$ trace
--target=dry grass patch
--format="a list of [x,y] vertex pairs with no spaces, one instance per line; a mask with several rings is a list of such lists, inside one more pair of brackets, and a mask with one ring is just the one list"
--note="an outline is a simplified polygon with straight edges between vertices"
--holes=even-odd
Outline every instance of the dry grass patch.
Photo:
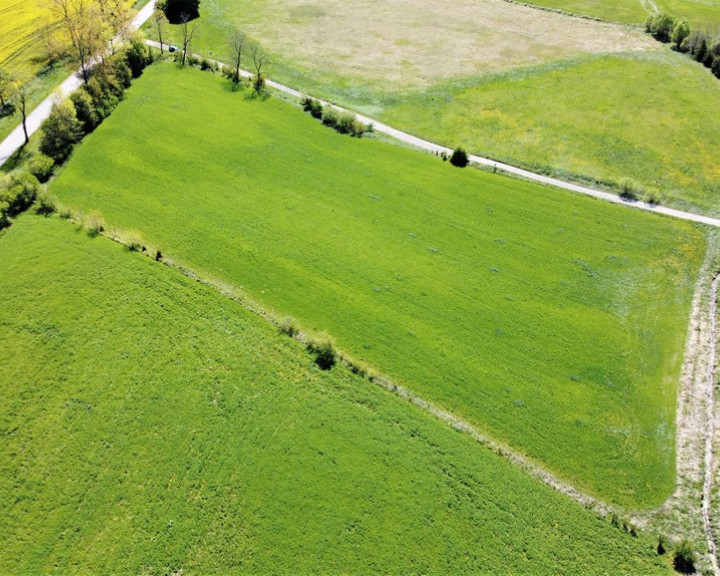
[[465,76],[523,65],[530,65],[585,53],[609,52],[646,49],[654,44],[639,32],[616,24],[601,23],[540,10],[499,0],[481,0],[471,3],[454,0],[439,3],[428,0],[379,0],[349,3],[336,0],[310,5],[300,0],[272,0],[268,2],[253,2],[241,11],[234,10],[232,1],[208,10],[215,19],[219,13],[260,36],[269,49],[304,68],[321,72],[329,66],[344,75],[392,82],[414,87],[432,84],[439,79]]

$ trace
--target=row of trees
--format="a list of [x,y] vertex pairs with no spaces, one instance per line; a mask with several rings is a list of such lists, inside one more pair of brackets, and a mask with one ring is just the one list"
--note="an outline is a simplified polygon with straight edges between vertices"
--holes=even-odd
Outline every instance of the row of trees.
[[41,184],[51,177],[56,165],[63,163],[70,155],[74,146],[88,133],[92,132],[114,109],[123,97],[124,92],[154,58],[139,38],[134,38],[127,47],[105,58],[88,72],[87,82],[71,95],[69,99],[54,105],[49,116],[42,124],[39,148],[40,153],[32,156],[24,164],[25,168],[0,176],[0,229],[10,225],[13,218],[35,203],[37,213],[48,213],[54,211],[54,201]]
[[80,67],[84,82],[88,82],[94,57],[104,54],[107,48],[112,53],[116,52],[116,41],[126,42],[134,12],[127,7],[125,0],[47,0],[55,20],[61,22],[62,37],[68,52]]
[[688,21],[683,18],[677,18],[664,12],[648,16],[646,23],[646,31],[651,34],[658,40],[665,43],[672,43],[673,49],[687,54],[711,70],[716,77],[720,79],[720,38],[716,35],[692,29]]
[[71,95],[69,99],[53,106],[50,114],[41,127],[42,134],[39,147],[41,153],[49,157],[57,164],[64,162],[69,156],[75,144],[86,134],[91,132],[112,112],[123,97],[124,92],[131,84],[133,78],[139,77],[144,69],[152,60],[152,55],[139,38],[134,38],[126,48],[112,56],[106,58],[93,69],[86,83]]

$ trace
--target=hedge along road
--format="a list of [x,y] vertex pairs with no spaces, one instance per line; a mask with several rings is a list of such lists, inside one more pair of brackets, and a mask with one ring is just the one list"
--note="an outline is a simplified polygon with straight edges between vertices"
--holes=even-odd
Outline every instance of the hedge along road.
[[[43,121],[49,116],[53,106],[57,102],[63,100],[82,85],[82,78],[81,71],[77,70],[61,83],[58,89],[46,98],[28,115],[26,123],[28,135],[34,134],[40,127]],[[22,124],[19,124],[0,144],[0,167],[17,151],[24,146],[25,139]],[[150,18],[154,11],[156,0],[150,0],[136,15],[131,22],[129,29],[130,32],[137,30]]]

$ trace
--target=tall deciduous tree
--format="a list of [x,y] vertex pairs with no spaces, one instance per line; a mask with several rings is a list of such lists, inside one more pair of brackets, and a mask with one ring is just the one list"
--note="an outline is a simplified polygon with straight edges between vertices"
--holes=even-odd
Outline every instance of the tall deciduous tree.
[[40,151],[60,163],[67,159],[71,152],[73,147],[82,137],[82,127],[77,118],[75,109],[71,100],[65,100],[64,102],[54,105],[49,116],[41,125],[42,135],[40,143]]
[[29,143],[29,136],[27,126],[27,83],[16,83],[13,93],[11,97],[15,105],[16,109],[20,111],[24,136],[24,142],[23,147]]
[[153,13],[153,19],[160,44],[161,56],[164,52],[163,43],[163,34],[165,26],[167,19],[164,12],[160,9],[156,8]]
[[165,14],[170,23],[177,24],[182,23],[183,16],[190,20],[195,19],[199,17],[199,8],[200,0],[161,0],[157,5]]
[[232,79],[234,85],[237,86],[240,81],[240,69],[242,53],[245,46],[245,35],[239,31],[235,31],[230,38],[230,45],[234,66],[234,71]]
[[256,73],[253,83],[253,88],[255,92],[259,94],[263,89],[266,81],[262,75],[262,71],[267,62],[267,57],[264,51],[258,42],[254,41],[249,44],[250,55],[253,61],[253,65]]
[[182,65],[185,66],[186,60],[187,52],[196,31],[197,24],[194,22],[190,25],[191,17],[187,14],[183,14],[181,17],[181,26],[183,50],[182,61]]
[[93,56],[103,49],[103,24],[100,6],[88,0],[48,0],[52,11],[58,20],[61,21],[69,42],[72,47],[73,54],[81,69],[84,82],[88,83],[91,61]]

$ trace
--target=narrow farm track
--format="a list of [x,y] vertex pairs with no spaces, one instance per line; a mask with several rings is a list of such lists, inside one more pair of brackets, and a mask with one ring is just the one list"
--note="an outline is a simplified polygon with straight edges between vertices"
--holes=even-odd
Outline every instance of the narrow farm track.
[[702,501],[702,510],[705,532],[712,565],[712,569],[715,576],[720,576],[720,571],[718,565],[717,548],[711,516],[712,512],[711,502],[713,483],[715,471],[714,446],[715,434],[715,415],[714,402],[717,333],[717,294],[720,281],[720,273],[718,273],[713,280],[711,287],[709,308],[710,308],[711,341],[705,390],[706,398],[707,422],[707,429],[705,435],[705,454],[704,458],[705,472]]

